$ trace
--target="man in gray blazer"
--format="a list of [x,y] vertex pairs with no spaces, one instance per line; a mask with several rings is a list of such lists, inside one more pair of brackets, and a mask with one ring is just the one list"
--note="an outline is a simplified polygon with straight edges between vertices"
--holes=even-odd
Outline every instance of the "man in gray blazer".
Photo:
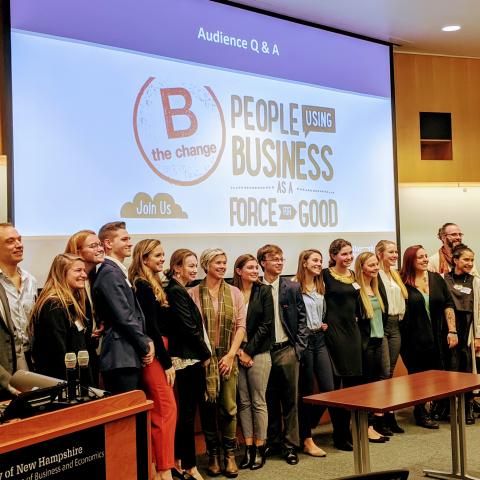
[[127,276],[127,270],[123,263],[125,259],[131,255],[132,243],[124,222],[112,222],[100,227],[99,238],[103,244],[106,254],[104,263],[100,266],[93,284],[93,301],[98,321],[103,323],[105,327],[105,335],[100,356],[100,368],[106,389],[113,393],[122,393],[140,388],[141,371],[142,365],[152,363],[154,356],[154,343],[145,333],[145,319]]
[[19,392],[9,385],[10,380],[17,367],[16,356],[14,331],[14,327],[7,298],[6,293],[2,285],[0,283],[0,400],[8,398],[13,394],[18,394]]

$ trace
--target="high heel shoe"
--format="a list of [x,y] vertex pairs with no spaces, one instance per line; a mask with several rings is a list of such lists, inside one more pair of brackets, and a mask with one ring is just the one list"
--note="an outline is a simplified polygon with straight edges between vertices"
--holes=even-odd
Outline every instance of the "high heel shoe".
[[256,453],[252,463],[250,466],[251,471],[252,470],[256,470],[261,468],[265,465],[266,459],[266,445],[264,444],[265,445],[260,445],[256,446]]
[[239,468],[241,469],[245,469],[250,468],[255,459],[256,451],[256,446],[254,445],[245,445],[245,452],[243,457],[239,464]]

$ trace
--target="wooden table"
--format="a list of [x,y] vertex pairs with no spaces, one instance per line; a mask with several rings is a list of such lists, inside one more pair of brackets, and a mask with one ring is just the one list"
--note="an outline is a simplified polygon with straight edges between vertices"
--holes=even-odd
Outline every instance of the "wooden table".
[[403,376],[320,394],[304,397],[304,402],[334,407],[339,407],[351,410],[355,473],[365,473],[370,471],[368,432],[368,412],[377,413],[383,413],[443,398],[450,397],[452,472],[443,472],[428,470],[424,470],[425,475],[442,479],[475,479],[466,473],[467,461],[465,427],[465,393],[472,391],[480,387],[480,375],[465,373],[431,370],[424,372]]

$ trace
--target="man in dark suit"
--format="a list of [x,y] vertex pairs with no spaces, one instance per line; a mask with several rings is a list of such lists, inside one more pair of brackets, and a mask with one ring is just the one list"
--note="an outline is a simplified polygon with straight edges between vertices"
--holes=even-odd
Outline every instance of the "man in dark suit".
[[100,266],[93,284],[93,302],[99,322],[104,322],[105,332],[100,358],[100,369],[104,382],[105,388],[113,393],[120,393],[138,389],[140,385],[142,364],[148,364],[152,362],[154,357],[154,347],[153,342],[145,333],[145,319],[127,277],[127,270],[123,263],[125,259],[131,255],[132,243],[124,222],[111,222],[100,228],[99,239],[103,244],[106,256],[104,263]]
[[283,252],[280,247],[273,245],[265,245],[257,251],[257,260],[264,272],[264,283],[272,286],[272,293],[274,305],[273,345],[271,349],[272,367],[267,389],[268,423],[268,441],[269,448],[272,453],[280,448],[287,463],[294,465],[298,463],[298,456],[296,451],[299,446],[298,399],[299,364],[302,355],[307,345],[307,336],[306,311],[299,285],[284,278],[279,278],[284,266]]
[[5,290],[0,283],[0,401],[19,393],[17,390],[11,387],[9,383],[12,375],[17,369],[14,329],[14,326],[11,317],[10,310]]

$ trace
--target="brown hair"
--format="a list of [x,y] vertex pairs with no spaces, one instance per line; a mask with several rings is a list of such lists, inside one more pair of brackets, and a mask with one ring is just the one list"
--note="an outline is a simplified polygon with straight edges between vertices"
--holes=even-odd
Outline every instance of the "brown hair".
[[345,247],[345,246],[349,246],[352,247],[351,243],[349,241],[342,239],[336,239],[330,244],[329,251],[329,267],[333,267],[336,263],[333,257],[339,253],[341,249]]
[[124,229],[126,229],[126,223],[122,221],[113,221],[115,222],[110,222],[102,226],[99,231],[98,236],[100,240],[102,243],[107,239],[111,239],[114,237],[114,233],[119,230]]
[[175,267],[182,267],[184,264],[186,258],[190,256],[194,256],[198,260],[196,253],[191,250],[185,248],[181,248],[174,251],[170,258],[169,268],[164,272],[166,277],[169,279],[173,279],[175,272]]
[[449,222],[447,222],[439,228],[437,235],[438,238],[442,241],[443,241],[443,238],[442,238],[445,234],[445,229],[450,226],[458,226],[457,224]]
[[[234,267],[234,271],[232,285],[243,291],[243,283],[240,275],[235,271],[238,269],[242,269],[245,265],[247,263],[252,260],[258,262],[256,258],[251,254],[245,254],[238,257],[235,262]],[[261,283],[258,278],[256,283]]]
[[155,248],[161,245],[160,241],[156,239],[144,239],[136,244],[133,252],[132,261],[128,271],[129,280],[136,291],[136,282],[139,280],[144,280],[150,285],[157,301],[164,307],[168,306],[167,298],[162,286],[159,274],[152,272],[152,270],[145,265],[144,261]]
[[[299,255],[297,270],[297,272],[293,280],[299,283],[302,293],[307,293],[306,285],[306,281],[305,268],[303,264],[309,259],[311,255],[316,254],[320,255],[323,261],[323,256],[319,250],[315,249],[308,249],[302,251]],[[323,276],[321,272],[320,274],[314,277],[314,282],[315,288],[318,293],[323,295],[325,292],[325,288],[323,280]]]
[[[78,320],[82,322],[86,319],[86,313],[85,300],[86,298],[85,289],[73,290],[68,284],[66,280],[67,273],[72,266],[74,262],[79,261],[84,262],[82,258],[78,256],[66,253],[61,253],[56,256],[53,261],[44,286],[34,306],[30,315],[29,331],[33,334],[35,320],[48,300],[53,300],[65,310],[68,319],[72,324]],[[68,308],[73,304],[73,315]]]
[[257,254],[257,260],[263,271],[264,269],[262,263],[266,258],[267,254],[278,254],[282,255],[283,254],[283,250],[278,246],[273,244],[266,244],[258,249]]
[[78,255],[87,237],[91,235],[97,235],[93,230],[84,229],[75,233],[68,239],[64,254],[65,253],[73,254]]

